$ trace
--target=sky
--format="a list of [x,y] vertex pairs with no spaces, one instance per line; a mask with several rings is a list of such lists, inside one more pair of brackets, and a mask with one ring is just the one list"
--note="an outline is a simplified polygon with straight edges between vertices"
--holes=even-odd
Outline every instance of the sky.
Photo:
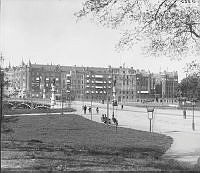
[[166,70],[169,71],[178,71],[180,81],[185,76],[183,68],[185,64],[192,61],[195,57],[184,58],[181,60],[171,60],[168,58],[162,57],[158,58],[144,56],[141,52],[140,47],[136,46],[129,51],[117,52],[115,49],[115,45],[120,38],[120,31],[114,30],[96,25],[86,18],[84,18],[77,23],[74,13],[81,9],[82,3],[83,0],[1,0],[0,51],[5,59],[4,66],[7,66],[9,63],[14,66],[19,65],[23,60],[26,64],[30,59],[31,63],[48,64],[57,64],[69,66],[84,66],[107,67],[110,65],[113,67],[118,67],[124,65],[127,67],[132,67],[135,69],[144,69],[155,73]]

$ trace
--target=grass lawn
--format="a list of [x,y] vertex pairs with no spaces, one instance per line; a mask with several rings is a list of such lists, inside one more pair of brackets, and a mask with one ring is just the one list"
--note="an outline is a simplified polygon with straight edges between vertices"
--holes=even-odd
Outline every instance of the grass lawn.
[[[7,109],[3,109],[3,114],[5,115],[9,115],[24,114],[39,113],[53,113],[60,112],[62,111],[60,107],[59,109],[45,109],[47,110],[43,109],[45,110],[33,109],[13,109],[15,110]],[[74,112],[75,110],[76,109],[70,108],[63,108],[63,112]]]
[[2,123],[1,132],[1,147],[2,158],[1,162],[3,166],[2,171],[11,170],[45,170],[52,171],[59,170],[63,171],[68,170],[119,170],[150,171],[172,169],[190,169],[187,165],[183,166],[176,162],[159,160],[159,157],[169,148],[172,143],[172,138],[164,135],[146,132],[123,128],[118,128],[116,133],[115,126],[108,126],[104,124],[93,122],[78,115],[70,114],[66,115],[20,116],[5,117]]

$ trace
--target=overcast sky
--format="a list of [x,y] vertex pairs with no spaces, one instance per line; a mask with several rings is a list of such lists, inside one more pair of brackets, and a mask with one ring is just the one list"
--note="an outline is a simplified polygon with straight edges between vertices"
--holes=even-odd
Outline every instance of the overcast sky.
[[126,67],[132,67],[136,69],[142,69],[149,70],[152,72],[157,72],[165,70],[179,72],[180,79],[184,77],[183,68],[186,62],[189,62],[196,57],[186,58],[181,61],[175,60],[172,61],[168,58],[163,58],[145,57],[141,53],[139,47],[135,47],[130,51],[125,51],[120,53],[116,52],[114,47],[120,37],[119,31],[109,29],[98,26],[91,22],[87,19],[83,19],[77,23],[74,14],[76,12],[81,8],[82,0],[1,0],[2,4],[1,5],[1,52],[5,59],[4,65],[8,65],[9,60],[12,65],[19,65],[22,59],[27,63],[30,58],[31,63],[50,64],[50,63],[64,65],[91,66],[106,67],[109,65],[116,67],[118,67],[124,63]]

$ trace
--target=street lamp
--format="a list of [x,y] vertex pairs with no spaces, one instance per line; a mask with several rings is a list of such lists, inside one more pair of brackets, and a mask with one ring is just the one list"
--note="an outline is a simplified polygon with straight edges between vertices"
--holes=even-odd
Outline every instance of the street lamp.
[[91,92],[91,113],[90,111],[91,115],[91,121],[92,119],[92,106],[93,96]]
[[113,85],[113,92],[112,90],[113,95],[113,99],[112,103],[113,107],[113,115],[112,115],[114,118],[114,107],[117,106],[118,106],[116,98],[116,92],[115,88],[116,84],[116,80],[114,80]]
[[186,102],[185,99],[182,103],[183,107],[183,116],[185,120],[186,118],[186,110],[185,106]]
[[63,94],[64,90],[63,92],[63,88],[61,88],[61,115],[63,115],[63,100],[64,102]]
[[71,91],[67,89],[67,96],[68,104],[68,108],[72,107],[71,106]]
[[151,122],[154,117],[153,112],[154,114],[154,107],[147,107],[148,118],[150,121],[150,132],[154,131],[152,129],[152,123]]
[[195,100],[192,101],[193,112],[192,125],[193,132],[195,130],[195,126],[194,117],[194,110],[195,104]]

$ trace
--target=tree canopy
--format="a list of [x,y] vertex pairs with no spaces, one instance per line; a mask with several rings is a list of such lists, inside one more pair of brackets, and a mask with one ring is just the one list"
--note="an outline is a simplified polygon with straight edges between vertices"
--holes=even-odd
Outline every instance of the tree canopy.
[[194,60],[196,61],[192,61],[192,62],[187,64],[185,68],[185,71],[188,76],[197,76],[195,77],[200,78],[200,61]]
[[117,45],[118,49],[130,48],[136,43],[141,42],[144,46],[145,53],[149,53],[155,55],[163,55],[170,56],[181,55],[186,55],[187,52],[200,53],[200,6],[197,0],[126,0],[86,0],[83,4],[83,8],[75,14],[79,19],[85,16],[90,16],[96,22],[108,27],[115,29],[120,29],[122,32],[122,36]]
[[182,79],[178,87],[178,90],[181,90],[179,91],[183,94],[180,94],[184,97],[191,98],[196,98],[200,99],[200,79],[196,76],[187,76],[187,78]]

